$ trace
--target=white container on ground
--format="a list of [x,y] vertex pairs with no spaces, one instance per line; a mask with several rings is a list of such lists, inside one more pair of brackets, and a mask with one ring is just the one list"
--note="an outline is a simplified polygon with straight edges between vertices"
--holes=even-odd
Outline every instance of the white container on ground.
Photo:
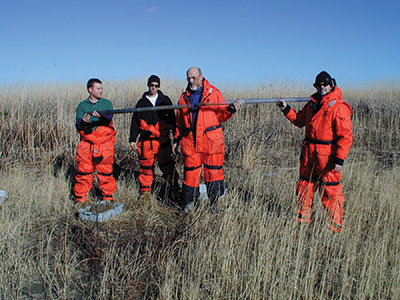
[[[84,208],[82,208],[78,210],[80,218],[80,219],[84,220],[88,220],[96,222],[103,222],[109,219],[122,213],[124,204],[115,202],[113,203],[112,204],[112,208],[104,212],[98,213],[91,212],[91,206],[88,206]],[[108,202],[106,201],[101,201],[98,203],[102,204],[106,204]]]
[[198,199],[201,201],[202,200],[207,200],[208,198],[206,186],[205,184],[200,184],[199,190],[200,194]]
[[[205,200],[209,199],[207,192],[206,184],[200,184],[199,191],[200,193],[199,198],[200,202],[201,200]],[[219,198],[220,199],[224,197],[225,197],[227,190],[225,187],[224,192]]]
[[8,192],[4,190],[0,190],[0,205],[4,203],[3,202],[8,198]]

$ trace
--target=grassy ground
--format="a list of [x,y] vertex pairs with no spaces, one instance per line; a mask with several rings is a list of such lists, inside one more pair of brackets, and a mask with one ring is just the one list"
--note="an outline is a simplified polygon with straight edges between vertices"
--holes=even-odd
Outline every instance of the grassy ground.
[[[74,126],[74,110],[79,101],[86,97],[85,86],[76,84],[9,87],[0,91],[1,126],[0,131],[0,188],[9,192],[9,197],[0,209],[0,299],[400,299],[400,198],[398,193],[400,182],[400,113],[400,90],[387,83],[378,83],[372,87],[343,90],[345,99],[353,106],[354,144],[343,170],[343,188],[345,195],[345,231],[335,235],[327,229],[327,217],[317,196],[314,221],[310,226],[299,225],[292,220],[295,210],[294,191],[298,173],[298,158],[303,131],[291,125],[274,105],[247,106],[224,126],[226,149],[225,173],[228,189],[227,196],[221,201],[222,213],[212,214],[205,202],[197,210],[185,215],[153,197],[149,202],[140,202],[133,171],[137,171],[137,157],[127,145],[131,115],[119,115],[114,118],[117,130],[116,161],[123,169],[118,181],[117,200],[125,204],[124,214],[102,224],[78,220],[74,215],[70,198],[70,181],[68,175],[79,139]],[[287,83],[236,89],[227,85],[219,87],[227,99],[310,95],[314,90],[299,86],[294,88]],[[145,88],[139,81],[105,82],[105,97],[112,99],[115,108],[133,107]],[[185,84],[172,81],[163,82],[163,90],[175,103]],[[63,163],[55,177],[54,166],[62,153]],[[179,171],[182,175],[182,164],[178,158]]]

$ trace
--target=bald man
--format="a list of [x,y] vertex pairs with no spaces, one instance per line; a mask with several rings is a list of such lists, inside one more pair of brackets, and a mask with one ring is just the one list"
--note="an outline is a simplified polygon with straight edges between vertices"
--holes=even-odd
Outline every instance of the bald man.
[[184,105],[192,105],[193,108],[187,108],[178,110],[177,115],[177,125],[173,148],[174,154],[179,144],[184,160],[184,177],[182,187],[182,196],[181,203],[186,211],[190,210],[197,202],[199,195],[199,188],[202,172],[204,169],[204,180],[206,184],[208,196],[212,207],[214,207],[219,197],[224,194],[224,181],[223,168],[225,148],[221,123],[225,122],[231,118],[239,108],[241,104],[240,101],[230,105],[202,106],[196,106],[200,103],[226,103],[221,92],[207,81],[198,67],[191,67],[186,72],[188,84],[186,89],[180,97],[179,104]]

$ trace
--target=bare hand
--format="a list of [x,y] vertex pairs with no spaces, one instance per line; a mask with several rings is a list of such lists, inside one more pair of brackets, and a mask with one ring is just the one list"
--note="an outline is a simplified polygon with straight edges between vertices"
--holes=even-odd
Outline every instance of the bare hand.
[[237,100],[239,101],[235,101],[233,104],[233,107],[234,105],[236,111],[238,111],[244,103],[244,101],[242,100]]
[[82,119],[84,123],[85,122],[88,123],[90,119],[90,115],[87,113],[85,113]]
[[92,114],[92,116],[96,118],[100,118],[100,115],[97,111],[93,111]]
[[172,148],[172,152],[175,156],[177,153],[178,143],[173,143]]
[[132,142],[131,141],[130,146],[132,149],[132,150],[136,151],[138,147],[137,148],[137,143],[136,142]]
[[342,170],[342,166],[337,164],[335,164],[334,172],[337,173],[341,171]]

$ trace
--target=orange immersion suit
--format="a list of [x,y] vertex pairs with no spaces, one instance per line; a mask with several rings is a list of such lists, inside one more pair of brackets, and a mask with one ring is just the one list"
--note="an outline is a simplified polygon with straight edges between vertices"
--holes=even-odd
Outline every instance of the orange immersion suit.
[[[106,200],[110,201],[114,200],[113,195],[116,189],[116,181],[113,175],[114,149],[115,137],[115,130],[111,122],[102,116],[100,119],[96,119],[91,122],[77,126],[80,136],[80,142],[78,146],[76,154],[77,168],[77,173],[75,177],[76,182],[74,186],[74,193],[77,202],[84,202],[88,201],[87,196],[92,187],[94,177],[92,173],[96,170],[96,174],[102,194],[102,200]],[[108,118],[112,119],[112,115]]]
[[[199,195],[199,188],[202,170],[202,166],[204,166],[204,180],[206,184],[208,196],[213,204],[224,192],[223,179],[224,181],[223,168],[225,147],[221,123],[226,121],[232,117],[235,111],[231,106],[225,105],[218,106],[203,106],[197,109],[182,109],[177,111],[177,126],[175,138],[175,142],[180,144],[184,161],[184,176],[182,190],[182,200],[184,204],[196,201]],[[203,79],[203,84],[200,99],[200,103],[224,103],[225,101],[220,91],[209,83],[206,79]],[[179,99],[179,104],[190,104],[190,95],[189,86]]]
[[160,144],[159,140],[160,136],[160,129],[159,122],[156,123],[156,125],[147,124],[145,120],[141,118],[139,126],[140,130],[149,132],[150,134],[147,139],[139,141],[137,150],[140,162],[140,170],[139,181],[141,186],[140,189],[141,192],[147,191],[151,191],[154,178],[154,166],[155,158],[159,152]]
[[331,218],[329,228],[336,232],[341,231],[343,220],[343,203],[344,198],[340,182],[341,172],[334,172],[335,164],[342,165],[348,154],[353,140],[351,119],[352,111],[351,107],[342,98],[342,92],[338,87],[334,87],[331,93],[321,97],[317,93],[311,96],[311,99],[298,113],[288,105],[283,111],[287,119],[295,125],[299,127],[305,127],[305,139],[302,148],[300,160],[300,178],[297,184],[296,194],[298,196],[300,207],[297,220],[300,222],[309,223],[312,221],[312,209],[314,190],[319,189],[322,193],[322,203],[329,214]]
[[[156,159],[164,179],[169,183],[173,198],[175,192],[179,191],[178,174],[175,168],[175,162],[172,156],[171,141],[169,134],[175,131],[175,115],[174,110],[168,110],[135,112],[132,117],[129,142],[136,142],[139,135],[139,140],[137,144],[137,150],[140,162],[140,169],[139,180],[141,193],[151,191],[155,176],[154,171],[154,164]],[[155,103],[155,107],[172,105],[171,99],[160,91],[158,91],[157,99]],[[138,102],[136,108],[150,108],[154,105],[148,100],[146,91]]]

